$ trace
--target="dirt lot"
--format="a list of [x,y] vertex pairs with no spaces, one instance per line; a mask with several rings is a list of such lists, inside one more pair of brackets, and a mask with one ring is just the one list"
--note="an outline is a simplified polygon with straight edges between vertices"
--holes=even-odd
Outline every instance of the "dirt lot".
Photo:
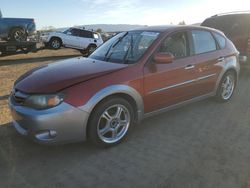
[[[250,69],[242,71],[238,88],[231,102],[220,104],[210,99],[193,104],[184,107],[146,120],[136,127],[127,141],[113,148],[103,150],[97,149],[88,143],[81,143],[58,146],[42,146],[32,142],[18,135],[10,125],[6,107],[6,100],[13,81],[23,72],[38,65],[51,62],[51,58],[35,58],[31,60],[27,58],[16,62],[13,55],[12,60],[1,60],[0,71],[1,81],[1,114],[0,139],[0,187],[91,187],[136,187],[197,188],[250,188],[250,86]],[[70,51],[61,52],[65,55],[72,55]]]
[[10,121],[10,119],[8,107],[7,102],[8,96],[10,92],[14,82],[18,77],[27,71],[31,69],[41,65],[50,63],[56,60],[62,59],[79,56],[81,55],[78,51],[69,49],[62,49],[57,51],[53,50],[42,50],[36,53],[23,54],[1,57],[0,58],[0,115],[1,113],[0,120],[0,126]]

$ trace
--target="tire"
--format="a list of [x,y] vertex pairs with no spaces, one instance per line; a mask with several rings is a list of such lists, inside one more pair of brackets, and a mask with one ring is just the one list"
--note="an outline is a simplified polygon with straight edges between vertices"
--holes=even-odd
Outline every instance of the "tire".
[[61,39],[59,38],[52,38],[49,43],[49,45],[52,49],[57,50],[61,48],[62,44]]
[[92,54],[95,50],[97,47],[96,45],[92,44],[88,46],[87,51],[88,55]]
[[98,105],[95,109],[91,115],[90,120],[88,124],[88,139],[93,143],[99,147],[110,147],[120,143],[126,138],[133,126],[134,118],[135,117],[133,108],[130,103],[126,100],[122,98],[116,97],[112,97],[105,100]]
[[79,50],[80,52],[83,56],[84,57],[88,57],[88,51],[86,50]]
[[220,102],[225,102],[229,101],[232,97],[236,86],[237,80],[236,74],[232,71],[227,71],[223,76],[220,82],[219,86],[217,90],[216,96],[216,100]]
[[21,28],[15,28],[13,29],[12,29],[9,35],[10,36],[10,40],[13,41],[19,42],[26,41],[27,39],[27,33]]

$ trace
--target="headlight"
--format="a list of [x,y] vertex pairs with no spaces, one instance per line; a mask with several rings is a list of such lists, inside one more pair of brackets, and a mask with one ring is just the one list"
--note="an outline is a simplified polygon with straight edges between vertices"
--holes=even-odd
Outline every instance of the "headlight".
[[26,99],[25,104],[26,106],[37,109],[45,109],[54,107],[58,105],[63,101],[64,95],[62,94],[54,94],[56,95],[50,94],[52,95],[32,95]]

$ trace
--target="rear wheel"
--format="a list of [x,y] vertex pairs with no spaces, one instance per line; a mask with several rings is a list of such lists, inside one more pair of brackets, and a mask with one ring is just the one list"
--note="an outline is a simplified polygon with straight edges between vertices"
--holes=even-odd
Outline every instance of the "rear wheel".
[[27,34],[23,29],[19,28],[15,28],[11,30],[10,35],[10,40],[18,42],[26,41],[27,39]]
[[134,118],[134,114],[132,106],[128,102],[122,98],[114,97],[116,98],[111,98],[105,101],[98,105],[91,116],[88,127],[88,136],[91,141],[97,145],[103,147],[107,147],[115,145],[119,143],[124,140],[132,126]]
[[222,78],[218,89],[217,92],[216,97],[218,101],[222,102],[226,102],[230,100],[234,92],[236,84],[236,74],[234,72],[230,71],[228,71]]
[[61,48],[62,43],[60,39],[58,38],[52,38],[49,43],[49,45],[51,48],[56,50]]

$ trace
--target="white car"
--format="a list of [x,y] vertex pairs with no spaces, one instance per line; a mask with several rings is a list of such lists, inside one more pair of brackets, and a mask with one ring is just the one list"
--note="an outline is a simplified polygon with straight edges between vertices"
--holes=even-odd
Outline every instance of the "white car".
[[103,44],[103,41],[101,36],[99,33],[79,28],[70,28],[62,32],[52,32],[45,34],[44,33],[41,37],[41,41],[47,46],[49,46],[54,49],[60,49],[62,45],[63,46],[66,47],[80,50],[83,54],[91,54],[96,48],[102,44]]

